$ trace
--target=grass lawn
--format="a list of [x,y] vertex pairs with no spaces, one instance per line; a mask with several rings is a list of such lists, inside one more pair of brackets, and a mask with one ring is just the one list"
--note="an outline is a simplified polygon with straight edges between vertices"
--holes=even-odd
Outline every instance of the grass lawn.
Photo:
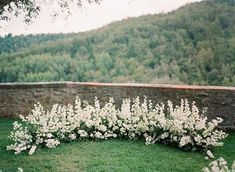
[[[51,171],[55,172],[58,171],[62,172],[95,171],[141,171],[139,172],[148,171],[164,171],[168,172],[173,171],[186,171],[188,172],[199,171],[210,162],[204,159],[205,155],[195,152],[186,152],[176,148],[160,144],[150,145],[146,146],[143,141],[127,140],[120,140],[116,139],[103,141],[80,141],[63,144],[53,149],[46,148],[38,150],[34,154],[30,156],[25,153],[17,155],[10,151],[6,151],[6,146],[11,142],[7,138],[12,128],[13,119],[4,119],[0,118],[0,169],[3,172],[12,172],[16,171],[18,167],[22,167],[25,172],[44,172]],[[235,132],[230,132],[229,137],[225,139],[225,144],[223,147],[219,147],[214,150],[214,154],[217,158],[223,156],[228,162],[230,167],[233,160],[235,160]]]

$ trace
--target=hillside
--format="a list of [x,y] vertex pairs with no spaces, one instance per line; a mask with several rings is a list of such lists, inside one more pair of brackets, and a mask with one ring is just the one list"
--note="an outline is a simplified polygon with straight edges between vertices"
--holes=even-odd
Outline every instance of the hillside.
[[133,82],[156,83],[183,84],[214,85],[220,85],[235,86],[235,2],[232,0],[208,0],[187,5],[167,14],[151,15],[128,19],[110,24],[104,27],[90,32],[65,34],[43,35],[18,36],[14,37],[10,35],[4,38],[0,38],[0,82],[37,81],[57,81],[61,80],[84,81],[113,82]]

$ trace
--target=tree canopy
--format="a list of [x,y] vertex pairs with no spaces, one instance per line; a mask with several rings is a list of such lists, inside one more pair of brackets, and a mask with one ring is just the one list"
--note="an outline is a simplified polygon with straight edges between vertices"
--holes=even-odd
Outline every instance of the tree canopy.
[[0,3],[0,20],[8,20],[12,18],[9,16],[9,12],[12,15],[17,17],[20,13],[24,15],[24,21],[27,23],[31,22],[34,18],[38,16],[43,6],[46,5],[54,3],[60,8],[60,11],[54,11],[53,15],[57,15],[57,13],[62,12],[70,13],[70,10],[73,5],[74,8],[74,5],[80,7],[85,3],[100,3],[101,0],[53,0],[1,0]]
[[215,85],[220,85],[235,86],[235,6],[229,1],[211,0],[190,4],[170,13],[155,15],[149,15],[123,20],[93,31],[83,33],[16,36],[9,35],[5,37],[0,37],[0,82],[33,81],[57,81],[61,80],[82,81],[117,82],[132,82],[155,83],[180,84]]

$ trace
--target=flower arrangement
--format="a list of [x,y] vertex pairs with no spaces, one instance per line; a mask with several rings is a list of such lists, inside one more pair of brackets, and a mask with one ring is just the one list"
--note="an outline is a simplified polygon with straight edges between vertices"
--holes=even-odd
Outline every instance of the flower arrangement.
[[211,147],[224,145],[221,141],[228,135],[221,130],[217,129],[218,124],[222,122],[221,118],[214,119],[208,123],[207,117],[200,113],[195,103],[189,104],[187,100],[181,100],[180,105],[174,107],[171,101],[167,101],[167,107],[163,104],[156,104],[154,107],[152,102],[145,97],[142,103],[138,97],[132,101],[129,99],[124,99],[120,108],[116,108],[113,98],[110,98],[108,102],[101,107],[98,99],[95,97],[94,105],[90,105],[87,101],[81,101],[77,96],[74,105],[61,106],[56,104],[49,110],[45,111],[41,104],[37,103],[32,111],[32,113],[25,117],[20,114],[20,121],[13,122],[13,130],[9,137],[15,142],[7,147],[7,150],[14,150],[16,154],[27,150],[30,155],[33,154],[38,147],[43,146],[50,148],[54,148],[62,142],[67,142],[86,138],[87,139],[129,138],[130,139],[144,139],[146,144],[153,144],[156,142],[161,142],[175,145],[183,149],[208,151]]
[[231,169],[228,167],[226,159],[225,161],[224,158],[221,157],[213,161],[209,164],[209,167],[206,167],[201,170],[204,172],[235,172],[235,160],[233,163]]

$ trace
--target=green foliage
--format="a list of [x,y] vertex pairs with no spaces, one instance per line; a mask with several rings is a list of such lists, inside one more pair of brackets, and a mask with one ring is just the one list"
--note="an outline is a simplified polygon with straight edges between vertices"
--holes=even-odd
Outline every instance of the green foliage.
[[33,81],[56,81],[61,80],[84,81],[115,82],[133,82],[156,83],[187,84],[210,85],[220,85],[235,86],[235,8],[234,1],[228,0],[224,1],[218,0],[208,0],[187,5],[173,12],[167,14],[151,15],[128,19],[118,22],[113,23],[100,29],[89,32],[74,34],[70,34],[23,36],[12,37],[10,34],[4,38],[0,38],[0,82]]
[[[78,0],[74,1],[66,0],[53,2],[56,3],[52,6],[52,2],[40,1],[40,3],[34,0],[1,0],[0,3],[0,21],[3,20],[8,21],[15,18],[15,17],[19,19],[23,16],[23,21],[27,24],[31,23],[35,18],[37,18],[40,13],[44,10],[44,6],[48,6],[47,10],[51,13],[52,12],[53,13],[53,17],[56,17],[61,14],[67,14],[67,15],[71,13],[71,9],[73,9],[76,7],[81,7],[84,3],[87,4],[97,3],[97,4],[101,3],[102,0]],[[59,7],[60,8],[53,8],[54,5],[55,5]]]

